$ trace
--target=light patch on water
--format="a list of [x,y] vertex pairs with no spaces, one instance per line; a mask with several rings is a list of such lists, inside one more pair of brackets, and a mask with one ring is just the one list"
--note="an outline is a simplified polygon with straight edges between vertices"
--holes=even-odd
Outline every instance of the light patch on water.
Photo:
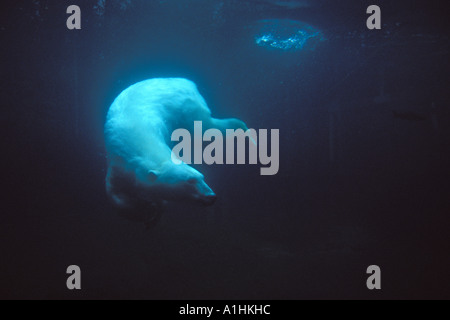
[[303,8],[307,8],[310,7],[310,3],[306,1],[292,0],[264,0],[265,3],[278,7],[289,10],[299,9]]

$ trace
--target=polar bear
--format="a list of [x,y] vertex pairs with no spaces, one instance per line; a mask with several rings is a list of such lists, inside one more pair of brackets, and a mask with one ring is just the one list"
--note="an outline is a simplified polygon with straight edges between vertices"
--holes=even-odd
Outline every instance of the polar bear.
[[210,110],[194,83],[186,79],[176,78],[162,78],[142,81],[126,89],[115,99],[108,112],[105,127],[105,140],[108,162],[106,185],[108,195],[119,208],[133,210],[139,215],[146,215],[144,211],[159,212],[162,202],[171,201],[190,201],[208,206],[215,202],[217,196],[206,183],[202,174],[185,163],[176,164],[172,161],[171,136],[174,130],[182,128],[194,132],[194,121],[202,121],[204,130],[215,128],[223,132],[227,129],[240,129],[247,130],[245,123],[237,119],[227,119],[221,120],[212,118]]

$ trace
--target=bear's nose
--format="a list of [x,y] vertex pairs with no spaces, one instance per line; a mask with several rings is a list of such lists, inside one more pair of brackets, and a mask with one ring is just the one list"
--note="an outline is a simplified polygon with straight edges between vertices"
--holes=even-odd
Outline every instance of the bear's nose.
[[216,201],[217,200],[217,196],[214,194],[210,194],[212,195],[208,195],[204,197],[203,201],[204,205],[209,206],[213,205]]

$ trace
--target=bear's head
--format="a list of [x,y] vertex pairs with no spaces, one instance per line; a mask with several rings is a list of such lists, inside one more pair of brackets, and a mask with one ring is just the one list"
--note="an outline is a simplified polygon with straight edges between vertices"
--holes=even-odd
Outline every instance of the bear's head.
[[171,161],[167,161],[158,170],[149,170],[144,178],[144,190],[146,189],[150,191],[149,195],[169,201],[184,201],[198,203],[207,206],[213,205],[217,199],[216,195],[210,187],[205,183],[203,175],[195,169],[184,163],[177,165]]

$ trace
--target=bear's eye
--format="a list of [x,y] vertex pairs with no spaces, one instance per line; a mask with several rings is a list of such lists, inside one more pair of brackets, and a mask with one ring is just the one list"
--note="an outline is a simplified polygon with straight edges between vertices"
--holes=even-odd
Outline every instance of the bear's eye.
[[187,180],[188,183],[193,185],[197,183],[196,179],[192,178],[192,179]]

